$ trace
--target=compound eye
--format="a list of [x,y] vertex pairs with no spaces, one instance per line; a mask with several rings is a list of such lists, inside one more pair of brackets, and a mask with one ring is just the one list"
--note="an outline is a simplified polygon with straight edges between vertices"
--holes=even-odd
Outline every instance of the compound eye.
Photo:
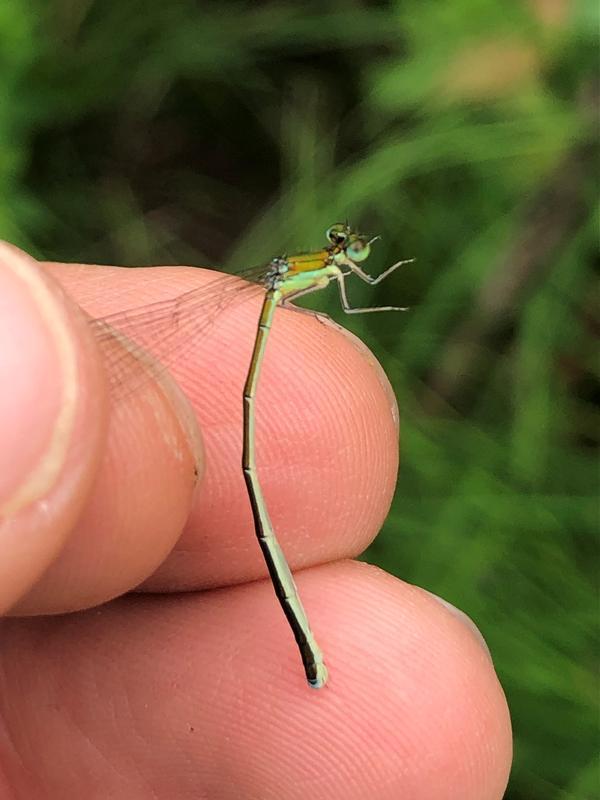
[[351,242],[346,248],[346,254],[351,261],[356,262],[360,262],[366,260],[370,253],[370,244],[359,238]]
[[347,226],[343,223],[336,223],[327,229],[326,235],[328,240],[335,245],[341,245],[346,240],[348,235],[347,230]]

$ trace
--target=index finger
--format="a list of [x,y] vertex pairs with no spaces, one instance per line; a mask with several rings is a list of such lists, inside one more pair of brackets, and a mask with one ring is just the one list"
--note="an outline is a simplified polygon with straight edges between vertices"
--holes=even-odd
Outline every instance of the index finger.
[[[393,394],[379,364],[359,341],[308,315],[282,309],[277,311],[264,363],[257,404],[257,452],[259,476],[276,531],[293,569],[358,554],[376,534],[387,512],[395,484],[398,457],[397,414]],[[153,590],[195,589],[247,581],[266,574],[254,537],[252,519],[241,470],[242,389],[252,349],[260,307],[260,297],[254,297],[222,313],[213,335],[189,343],[170,370],[190,400],[200,424],[206,456],[206,472],[184,531],[169,556],[144,586]],[[79,265],[50,265],[51,272],[93,317],[175,296],[214,279],[214,272],[189,268],[158,267],[133,270]],[[131,468],[132,453],[121,453],[121,463],[114,468],[114,480]],[[58,577],[61,570],[77,571],[75,564],[56,564],[53,569]],[[147,437],[160,436],[160,430],[148,427]],[[146,470],[161,470],[161,464],[146,464]],[[87,525],[99,524],[88,516]]]

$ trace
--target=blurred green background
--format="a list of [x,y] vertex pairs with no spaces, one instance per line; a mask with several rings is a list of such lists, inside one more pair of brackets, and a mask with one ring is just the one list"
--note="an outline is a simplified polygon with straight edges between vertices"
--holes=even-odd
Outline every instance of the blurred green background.
[[[398,302],[412,306],[410,314],[345,319],[378,354],[398,393],[402,415],[402,467],[393,508],[384,529],[366,556],[390,571],[447,598],[477,621],[489,644],[512,711],[516,745],[509,800],[579,800],[597,798],[597,528],[598,366],[593,351],[596,251],[597,4],[564,0],[477,0],[382,2],[193,2],[189,0],[5,0],[0,6],[0,234],[42,258],[123,264],[178,263],[239,267],[263,261],[275,253],[321,246],[325,227],[344,218],[381,237],[368,264],[374,273],[398,258],[417,257],[374,294],[352,286],[353,302]],[[310,302],[340,319],[335,292]]]

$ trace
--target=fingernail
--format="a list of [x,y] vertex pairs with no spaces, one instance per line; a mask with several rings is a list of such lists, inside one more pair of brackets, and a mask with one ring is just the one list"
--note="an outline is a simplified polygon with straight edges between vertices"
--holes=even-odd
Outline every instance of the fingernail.
[[491,653],[487,644],[483,636],[478,628],[468,615],[447,601],[431,592],[425,590],[429,595],[443,606],[457,619],[468,628],[482,648],[490,660],[492,661]]
[[51,289],[33,260],[6,243],[0,243],[0,386],[0,423],[3,427],[0,452],[0,495],[2,513],[8,516],[44,494],[53,486],[65,461],[78,399],[77,356],[65,309],[58,294]]

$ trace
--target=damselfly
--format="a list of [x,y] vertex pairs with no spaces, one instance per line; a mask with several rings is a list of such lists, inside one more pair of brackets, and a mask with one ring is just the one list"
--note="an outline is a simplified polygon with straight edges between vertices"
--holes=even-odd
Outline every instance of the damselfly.
[[[208,302],[213,308],[212,316],[225,308],[231,301],[258,286],[264,294],[252,355],[243,391],[243,430],[242,467],[250,501],[256,534],[277,596],[297,642],[308,683],[315,688],[324,687],[328,676],[322,652],[312,631],[290,569],[274,532],[257,473],[255,449],[255,398],[268,337],[277,306],[286,306],[301,296],[325,288],[332,280],[337,282],[342,308],[348,315],[385,311],[405,311],[403,307],[391,306],[351,307],[346,292],[346,277],[352,273],[369,285],[377,285],[406,261],[397,262],[374,278],[359,266],[369,257],[371,245],[375,240],[355,231],[346,223],[336,223],[327,230],[327,245],[317,251],[273,258],[266,268],[246,273],[244,283],[223,276],[203,288],[186,293],[173,300],[95,320],[92,324],[101,340],[110,341],[117,330],[143,331],[142,341],[149,343],[154,355],[167,366],[175,335],[179,344],[194,335],[198,336],[203,325],[209,322],[205,314]],[[126,390],[131,391],[133,383],[128,381]],[[204,322],[197,321],[204,316]]]

